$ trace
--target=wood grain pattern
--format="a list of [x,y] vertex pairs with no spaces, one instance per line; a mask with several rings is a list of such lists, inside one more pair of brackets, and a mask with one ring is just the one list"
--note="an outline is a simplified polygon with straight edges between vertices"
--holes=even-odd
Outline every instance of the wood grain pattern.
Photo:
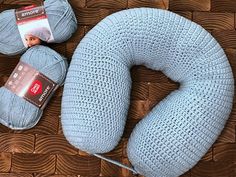
[[34,149],[34,143],[35,139],[34,135],[23,135],[17,134],[1,133],[0,136],[0,151],[2,152],[27,153],[33,153]]
[[128,7],[130,8],[141,7],[139,6],[144,7],[151,7],[155,8],[153,7],[157,8],[168,9],[169,4],[167,3],[170,1],[166,0],[150,0],[152,1],[148,0],[128,0]]
[[213,159],[213,150],[211,147],[206,154],[202,157],[201,161],[212,161]]
[[1,124],[0,125],[0,133],[8,133],[12,131],[12,130]]
[[58,133],[59,135],[63,135],[63,131],[61,121],[60,122],[61,118],[60,116],[59,118],[59,122]]
[[[236,49],[230,48],[226,48],[225,51],[227,56],[229,60],[229,62],[233,62],[235,60],[236,60]],[[232,64],[230,63],[232,66],[233,63]]]
[[218,136],[217,142],[226,143],[231,143],[235,142],[236,137],[235,136],[235,122],[230,122],[228,121],[224,129],[219,137]]
[[160,101],[168,95],[173,91],[178,89],[178,87],[179,87],[177,83],[175,84],[169,83],[165,84],[167,83],[150,83],[149,88],[149,100],[153,101],[158,102]]
[[191,177],[191,170],[187,172],[180,176],[181,177]]
[[148,91],[149,87],[149,83],[145,82],[133,82],[132,85],[131,96],[132,100],[144,100],[148,99],[149,89]]
[[95,25],[91,25],[87,26],[84,26],[85,34],[89,32],[94,26]]
[[[50,177],[78,177],[78,175],[50,175]],[[34,173],[34,177],[49,177],[48,174],[46,174]],[[80,175],[79,177],[81,177]]]
[[234,177],[236,174],[234,168],[235,170],[235,164],[231,163],[227,161],[221,162],[215,162],[211,161],[209,162],[204,162],[200,161],[191,171],[191,177],[202,177],[200,176],[204,175],[204,177]]
[[213,149],[214,158],[213,156],[214,161],[221,161],[219,162],[223,161],[234,162],[236,161],[236,144],[234,143],[220,143],[216,145],[215,145]]
[[108,9],[92,8],[76,8],[76,15],[78,20],[78,24],[81,25],[95,25],[104,18],[109,15],[115,12],[121,10],[119,9]]
[[192,12],[188,11],[173,11],[173,12],[178,14],[190,20],[192,20]]
[[155,71],[147,68],[148,67],[142,66],[133,66],[131,70],[131,77],[133,82],[151,82],[166,83],[173,82],[169,79],[163,74],[159,71]]
[[[86,7],[86,0],[74,0],[70,1],[70,3],[73,9],[74,8],[76,7],[79,8],[77,7],[82,8]],[[76,9],[73,10],[76,11]]]
[[42,117],[36,126],[32,129],[21,131],[14,131],[15,133],[24,134],[43,134],[41,135],[50,134],[57,134],[58,131],[59,117],[51,114],[44,113]]
[[128,138],[122,138],[123,144],[123,157],[126,158],[128,157],[127,152]]
[[212,0],[211,5],[211,10],[213,11],[228,12],[236,12],[236,1],[232,0]]
[[128,7],[127,6],[127,0],[87,0],[87,7],[90,8],[101,8],[112,9],[117,8],[119,9]]
[[35,150],[34,152],[38,154],[64,154],[73,155],[77,154],[77,149],[76,149],[71,145],[67,142],[64,136],[52,135],[36,135],[36,139]]
[[4,56],[0,57],[0,74],[6,76],[10,76],[10,75],[18,63],[19,61],[19,57],[17,56],[13,57],[9,57]]
[[78,154],[81,156],[91,156],[93,155],[89,154],[88,153],[78,149]]
[[234,13],[222,13],[198,12],[194,12],[193,15],[193,21],[194,21],[204,27],[205,29],[210,30],[233,30],[234,28]]
[[123,140],[120,140],[119,144],[111,151],[107,153],[102,154],[106,157],[111,158],[109,157],[116,158],[121,158],[122,159],[123,152],[124,142]]
[[50,155],[32,154],[13,154],[12,161],[12,166],[11,171],[15,173],[22,173],[20,172],[29,173],[39,173],[50,174],[54,174],[55,170],[56,157],[54,155]]
[[[114,176],[114,174],[118,176],[121,176],[122,172],[121,168],[116,165],[113,164],[103,160],[101,160],[101,172],[103,175],[104,176]],[[109,158],[118,162],[121,162],[121,158]]]
[[148,101],[139,100],[137,101],[131,101],[131,102],[128,114],[128,118],[131,119],[140,119],[138,120],[142,119],[146,114],[147,116],[147,112],[148,114],[150,110],[149,108],[150,106],[150,102]]
[[64,56],[66,56],[66,44],[65,43],[57,44],[51,43],[46,45],[51,48],[57,52]]
[[3,0],[3,4],[7,4],[14,5],[14,4],[21,5],[27,5],[36,4],[40,4],[44,1],[42,0]]
[[85,28],[80,26],[79,26],[77,30],[74,35],[70,38],[66,44],[66,53],[67,51],[66,56],[68,57],[68,61],[70,61],[75,50],[78,44],[83,37],[84,37],[85,33]]
[[61,106],[61,102],[62,94],[63,91],[61,87],[60,89],[57,90],[51,99],[44,111],[45,114],[49,114],[55,116],[59,116],[61,113],[61,109],[60,111]]
[[33,174],[25,173],[0,173],[0,177],[34,177]]
[[234,99],[233,109],[232,110],[230,116],[228,120],[228,122],[236,123],[236,103],[235,102],[236,100]]
[[214,32],[212,33],[213,35],[221,45],[222,47],[227,48],[236,48],[236,31],[232,30],[226,30],[228,31],[224,31]]
[[15,9],[23,7],[21,6],[23,5],[11,4],[4,4],[4,0],[2,5],[1,3],[0,6],[0,12],[11,9]]
[[129,138],[132,131],[136,125],[140,120],[141,119],[132,119],[128,118],[126,122],[126,124],[123,136],[125,138]]
[[76,155],[75,156],[65,155],[58,155],[57,158],[56,174],[67,174],[71,175],[75,174],[85,176],[92,176],[96,175],[99,176],[100,172],[100,161],[98,158],[92,157],[88,157]]
[[236,77],[236,49],[231,48],[227,48],[225,51],[230,63],[230,65],[231,65],[234,76],[235,79]]
[[0,85],[1,87],[4,86],[4,85],[9,77],[4,75],[0,76]]
[[209,11],[211,6],[209,5],[211,5],[211,1],[209,0],[169,0],[169,9],[172,10],[194,11]]
[[[134,176],[131,171],[130,171],[126,169],[122,168],[121,171],[121,175],[119,176],[126,177],[133,177]],[[131,163],[130,163],[128,158],[123,158],[122,160],[122,164],[127,165],[125,166],[131,167],[132,166]]]
[[[57,99],[58,97],[58,100],[56,100],[60,103],[59,104],[61,103],[61,99],[63,94],[63,90],[64,86],[60,86],[56,91],[53,96],[52,99]],[[52,100],[51,99],[51,101],[52,101]]]
[[68,61],[71,61],[73,55],[75,50],[76,50],[76,49],[78,45],[78,43],[76,42],[72,43],[68,43],[66,44],[67,52],[66,56],[67,56]]
[[11,154],[9,153],[2,153],[1,151],[0,156],[0,172],[9,172],[11,168]]

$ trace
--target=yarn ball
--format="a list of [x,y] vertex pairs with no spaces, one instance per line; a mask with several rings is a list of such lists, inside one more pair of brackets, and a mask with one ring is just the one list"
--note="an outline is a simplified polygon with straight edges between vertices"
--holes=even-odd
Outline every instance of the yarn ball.
[[70,143],[76,147],[91,154],[109,152],[118,144],[123,133],[130,103],[131,80],[130,73],[130,68],[135,65],[144,65],[150,69],[162,71],[165,75],[174,81],[180,83],[179,89],[175,90],[153,108],[151,112],[138,123],[132,133],[127,146],[128,157],[137,172],[147,177],[177,177],[189,170],[198,162],[213,144],[224,127],[232,108],[234,92],[234,81],[231,67],[223,50],[214,38],[207,31],[197,24],[174,13],[165,10],[146,8],[138,8],[118,12],[107,17],[98,24],[82,39],[73,56],[66,80],[64,90],[62,102],[62,125],[65,136]]
[[[4,87],[0,87],[0,123],[12,129],[20,130],[27,129],[31,128],[36,125],[42,115],[43,111],[34,105],[22,98],[16,95]],[[38,45],[31,48],[25,52],[22,56],[20,60],[30,65],[37,70],[59,85],[64,84],[64,81],[68,67],[67,60],[62,56],[53,50],[47,47]]]
[[[44,3],[45,10],[48,17],[49,24],[51,28],[54,38],[54,42],[57,43],[61,43],[69,39],[72,35],[77,29],[77,21],[74,13],[68,1],[66,0],[45,0]],[[8,55],[14,55],[22,53],[27,49],[24,45],[19,32],[16,22],[15,13],[15,9],[10,9],[12,10],[7,10],[0,13],[0,49],[0,53]]]
[[43,41],[48,42],[49,38],[50,40],[51,35],[50,31],[45,27],[39,27],[41,28],[36,28],[33,30],[28,31],[25,35],[25,37],[28,35],[32,35],[36,37],[37,37]]

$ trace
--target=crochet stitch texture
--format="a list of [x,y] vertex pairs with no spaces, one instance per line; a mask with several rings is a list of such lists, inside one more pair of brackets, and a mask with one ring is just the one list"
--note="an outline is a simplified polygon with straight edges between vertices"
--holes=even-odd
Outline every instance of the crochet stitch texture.
[[81,42],[74,53],[65,84],[62,105],[62,124],[64,133],[68,141],[76,147],[90,153],[104,153],[113,149],[118,143],[123,133],[130,101],[131,80],[130,69],[133,65],[144,65],[154,70],[160,70],[167,76],[173,80],[180,83],[180,88],[169,95],[157,105],[153,109],[144,119],[137,124],[130,137],[127,149],[129,159],[137,172],[148,177],[174,177],[182,174],[194,166],[209,149],[223,129],[232,107],[234,91],[234,81],[230,65],[223,50],[214,38],[205,30],[197,24],[169,11],[146,8],[140,8],[121,11],[109,16],[103,20],[88,33]]

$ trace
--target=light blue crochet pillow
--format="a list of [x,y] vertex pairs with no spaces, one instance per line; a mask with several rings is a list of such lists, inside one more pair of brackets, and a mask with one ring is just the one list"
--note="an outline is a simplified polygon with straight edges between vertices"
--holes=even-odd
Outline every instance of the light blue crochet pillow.
[[214,38],[205,30],[197,24],[169,11],[146,8],[141,8],[122,11],[109,16],[103,20],[88,33],[81,42],[74,53],[65,84],[62,105],[62,124],[64,133],[68,141],[77,148],[90,153],[104,153],[112,150],[118,143],[124,131],[130,100],[131,81],[130,68],[134,65],[144,65],[154,70],[160,70],[167,76],[173,80],[180,83],[180,88],[169,95],[157,105],[153,109],[134,129],[130,138],[127,149],[129,159],[137,172],[148,177],[174,177],[183,174],[195,165],[213,144],[223,129],[232,107],[234,91],[234,82],[231,68],[223,50]]

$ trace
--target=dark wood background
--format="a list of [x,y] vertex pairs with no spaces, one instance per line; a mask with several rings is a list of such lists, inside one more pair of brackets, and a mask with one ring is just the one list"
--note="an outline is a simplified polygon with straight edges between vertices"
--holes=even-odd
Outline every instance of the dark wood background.
[[[23,131],[14,131],[0,125],[0,177],[46,177],[50,176],[55,177],[96,177],[100,176],[105,177],[130,177],[134,176],[128,171],[120,168],[97,158],[90,156],[83,152],[72,147],[64,138],[60,121],[60,108],[62,93],[61,87],[54,96],[45,111],[43,116],[37,126],[29,130]],[[102,19],[110,14],[123,9],[137,7],[150,7],[166,9],[177,13],[200,24],[211,33],[217,39],[224,49],[229,59],[235,75],[236,69],[236,1],[234,0],[70,0],[78,19],[78,29],[75,35],[67,42],[60,44],[53,44],[49,46],[65,56],[70,60],[74,50],[83,36],[95,25]],[[169,79],[159,72],[150,70],[142,66],[136,66],[131,69],[133,84],[131,103],[126,128],[122,140],[116,149],[105,155],[128,165],[129,163],[126,152],[126,147],[128,138],[134,126],[138,122],[150,111],[152,107],[172,91],[178,88],[178,84],[173,82]],[[236,147],[235,138],[236,110],[235,105],[225,128],[221,135],[208,152],[195,167],[181,177],[236,177]],[[3,86],[9,76],[19,60],[20,56],[9,57],[0,54],[0,86]],[[41,0],[0,0],[0,12],[7,9],[14,8],[33,3],[39,3]]]

